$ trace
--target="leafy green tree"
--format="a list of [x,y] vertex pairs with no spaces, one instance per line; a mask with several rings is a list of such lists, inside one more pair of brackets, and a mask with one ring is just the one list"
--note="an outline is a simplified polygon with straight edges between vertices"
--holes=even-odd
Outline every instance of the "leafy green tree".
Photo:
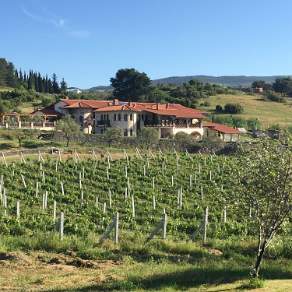
[[238,104],[229,103],[224,106],[224,112],[227,113],[234,114],[238,114],[243,113],[244,109],[243,108],[240,104]]
[[4,102],[0,101],[0,113],[4,113],[8,111],[8,108]]
[[274,83],[273,82],[273,87],[274,91],[275,91],[279,93],[284,96],[287,95],[291,95],[292,93],[292,79],[289,77],[285,78],[280,78],[276,79]]
[[33,130],[23,129],[25,130],[17,129],[19,130],[14,130],[13,133],[14,137],[17,139],[18,143],[18,147],[21,148],[23,145],[23,141],[28,139],[33,140],[31,139],[36,139],[38,132]]
[[175,135],[174,140],[175,144],[179,150],[183,150],[188,149],[195,143],[195,141],[192,136],[186,133],[182,132],[179,132]]
[[114,88],[113,93],[114,97],[124,101],[136,101],[143,100],[143,96],[149,92],[150,86],[150,80],[148,76],[144,73],[139,72],[133,68],[129,69],[127,68],[118,70],[114,78],[110,79],[112,88]]
[[139,133],[138,137],[138,141],[139,141],[141,145],[146,145],[144,146],[148,147],[153,144],[158,144],[159,138],[159,134],[157,130],[158,129],[153,128],[149,128],[145,127],[146,128],[142,128],[142,129]]
[[286,101],[285,97],[284,97],[278,93],[277,93],[273,91],[267,91],[264,95],[266,99],[267,100],[276,102],[285,103]]
[[117,128],[107,128],[104,134],[104,138],[108,143],[108,144],[110,147],[113,143],[118,144],[121,140],[123,136],[122,135],[122,130]]
[[283,226],[288,217],[291,213],[292,209],[292,158],[291,151],[285,146],[280,143],[277,143],[267,140],[255,146],[247,153],[242,157],[245,166],[243,170],[242,179],[243,191],[241,195],[242,204],[247,208],[251,208],[253,218],[252,222],[257,232],[258,239],[256,259],[252,273],[253,277],[258,277],[261,264],[266,250],[277,233]]
[[67,115],[65,116],[57,122],[56,129],[56,131],[58,131],[62,132],[67,142],[66,146],[69,147],[69,144],[75,136],[77,136],[81,134],[80,127],[75,121],[76,120],[72,119],[69,115]]
[[52,98],[48,97],[49,96],[44,96],[41,101],[41,103],[42,107],[46,107],[52,104],[53,103]]
[[257,80],[253,82],[251,86],[253,88],[264,88],[266,86],[266,82],[262,80]]
[[260,121],[257,119],[251,119],[247,120],[247,125],[248,129],[253,131],[254,130],[259,130],[261,127]]
[[158,102],[163,103],[161,102],[166,102],[170,99],[170,95],[165,91],[157,87],[152,87],[148,94],[146,98],[148,102]]

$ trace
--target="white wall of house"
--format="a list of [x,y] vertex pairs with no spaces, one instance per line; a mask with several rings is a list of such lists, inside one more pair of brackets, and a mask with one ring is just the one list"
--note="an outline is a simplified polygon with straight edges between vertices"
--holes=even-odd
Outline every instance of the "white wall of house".
[[95,132],[97,133],[101,133],[105,127],[101,126],[98,125],[98,122],[103,121],[109,121],[110,127],[117,128],[121,129],[123,136],[137,136],[137,126],[138,116],[136,112],[130,111],[116,111],[114,112],[96,112],[95,115]]
[[209,137],[215,137],[219,138],[225,142],[234,142],[239,141],[239,134],[226,134],[207,128],[205,128],[204,131],[204,136]]
[[223,141],[228,142],[235,142],[239,140],[239,134],[220,134],[223,135]]
[[186,128],[178,127],[174,127],[173,130],[173,135],[175,135],[180,132],[181,132],[191,135],[199,134],[202,138],[203,137],[204,131],[204,129],[200,127],[184,127]]

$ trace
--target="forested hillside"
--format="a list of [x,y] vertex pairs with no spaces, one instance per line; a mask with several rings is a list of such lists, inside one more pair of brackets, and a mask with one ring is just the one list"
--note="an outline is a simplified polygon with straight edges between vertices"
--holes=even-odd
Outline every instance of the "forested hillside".
[[0,86],[6,87],[17,88],[23,88],[29,90],[35,90],[36,92],[47,93],[58,93],[65,92],[67,88],[67,85],[64,79],[59,83],[57,79],[57,75],[54,73],[50,79],[46,74],[46,76],[40,75],[42,73],[30,70],[28,72],[20,70],[22,69],[17,70],[12,62],[8,62],[5,58],[0,58]]
[[8,61],[4,58],[0,58],[0,113],[13,111],[25,113],[31,112],[34,108],[46,106],[54,102],[58,99],[64,97],[67,90],[67,85],[64,79],[60,82],[59,82],[55,73],[49,79],[48,75],[43,75],[39,72],[30,69],[28,72],[16,68],[13,63]]

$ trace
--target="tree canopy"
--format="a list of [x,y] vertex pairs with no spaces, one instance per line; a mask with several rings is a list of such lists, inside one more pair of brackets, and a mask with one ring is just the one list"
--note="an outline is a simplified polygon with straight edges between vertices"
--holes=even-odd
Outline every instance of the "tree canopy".
[[54,73],[50,79],[47,75],[43,76],[38,72],[31,70],[30,69],[28,73],[24,71],[24,73],[20,68],[18,71],[12,63],[3,58],[0,58],[0,86],[5,86],[15,88],[23,88],[29,90],[33,90],[37,92],[44,93],[62,93],[66,92],[67,88],[66,82],[63,78],[60,84],[59,84],[57,79],[57,75]]
[[56,131],[61,131],[63,134],[67,142],[67,147],[68,147],[70,142],[73,138],[81,133],[80,130],[80,126],[68,115],[65,116],[57,122],[56,129]]
[[278,231],[282,228],[285,221],[291,213],[292,209],[292,157],[291,152],[285,144],[278,143],[267,140],[257,145],[242,157],[246,166],[242,175],[242,184],[244,188],[241,195],[242,205],[250,208],[254,226],[257,231],[258,239],[258,246],[255,264],[252,273],[255,277],[259,277],[259,270],[265,251]]
[[144,73],[139,72],[133,68],[127,69],[122,69],[118,70],[114,78],[110,79],[112,87],[114,88],[113,92],[113,96],[121,100],[128,101],[136,101],[143,100],[143,96],[144,96],[149,92],[150,86],[150,80],[148,76]]

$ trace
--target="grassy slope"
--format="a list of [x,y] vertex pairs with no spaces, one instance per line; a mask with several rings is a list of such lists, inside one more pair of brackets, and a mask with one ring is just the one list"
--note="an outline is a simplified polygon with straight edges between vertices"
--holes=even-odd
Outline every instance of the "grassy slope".
[[245,112],[240,115],[235,115],[246,119],[253,119],[258,118],[262,124],[265,128],[273,124],[278,124],[283,127],[292,126],[292,100],[291,100],[285,104],[279,103],[274,102],[264,101],[261,96],[257,95],[248,95],[240,93],[236,95],[222,95],[214,96],[208,99],[211,105],[203,108],[204,110],[213,111],[218,103],[223,106],[227,103],[240,103],[244,108]]
[[14,89],[14,88],[2,86],[0,86],[0,92],[11,91],[15,90]]
[[[241,251],[233,251],[220,247],[222,254],[217,249],[201,246],[197,243],[184,243],[156,240],[145,246],[140,243],[134,242],[134,238],[129,238],[118,246],[107,240],[102,246],[95,244],[94,248],[77,241],[77,251],[66,245],[54,240],[55,251],[32,251],[28,252],[18,251],[8,252],[2,239],[1,241],[0,254],[0,288],[4,290],[39,291],[223,291],[239,289],[248,277],[249,265],[253,263],[254,259],[251,255],[242,255],[241,252],[246,253],[248,246],[240,242]],[[264,288],[256,291],[290,291],[292,287],[292,261],[283,257],[282,259],[266,259],[262,268],[262,273],[267,280]],[[22,249],[27,250],[32,239],[22,241]],[[54,249],[50,240],[48,244],[42,243],[43,249]],[[61,251],[66,248],[66,252]]]

